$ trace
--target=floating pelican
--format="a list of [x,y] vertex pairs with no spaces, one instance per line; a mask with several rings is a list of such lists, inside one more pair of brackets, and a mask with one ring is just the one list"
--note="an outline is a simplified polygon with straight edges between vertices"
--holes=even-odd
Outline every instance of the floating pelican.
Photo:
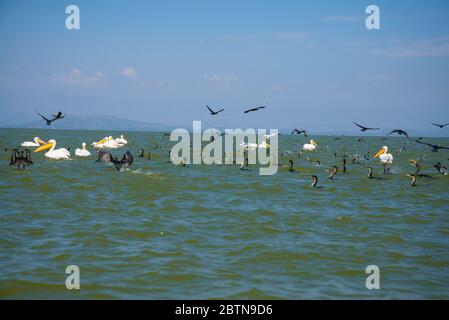
[[22,142],[21,145],[21,146],[26,147],[40,147],[38,146],[46,144],[46,142],[42,140],[38,137],[34,137],[34,142],[29,142],[31,141],[26,142]]
[[382,149],[373,157],[375,158],[379,157],[381,163],[386,164],[390,164],[393,162],[393,158],[392,154],[386,153],[388,152],[388,148],[387,146],[383,146]]
[[114,140],[119,144],[124,145],[128,143],[126,139],[124,139],[124,135],[123,134],[120,136],[121,137]]
[[253,143],[242,143],[241,142],[240,147],[246,150],[251,149],[253,150],[258,148],[262,148],[266,149],[270,148],[270,145],[265,141],[264,140],[261,144]]
[[51,149],[45,153],[45,156],[52,159],[69,159],[70,157],[70,153],[67,149],[63,148],[60,148],[55,150],[56,145],[56,141],[54,139],[50,139],[47,144],[41,146],[35,150],[33,151],[36,152],[40,152],[49,149]]
[[78,148],[75,150],[75,154],[76,156],[85,157],[91,156],[91,154],[86,148],[86,144],[84,141],[82,144],[82,149]]
[[122,146],[124,146],[123,145],[119,143],[115,140],[114,140],[112,136],[109,136],[107,139],[107,141],[103,143],[103,147],[108,148],[118,148]]
[[316,149],[317,146],[320,146],[312,139],[309,144],[304,144],[302,148],[302,150],[312,151]]
[[108,141],[108,137],[104,137],[104,138],[96,142],[94,142],[90,145],[93,146],[95,148],[102,148],[104,143]]

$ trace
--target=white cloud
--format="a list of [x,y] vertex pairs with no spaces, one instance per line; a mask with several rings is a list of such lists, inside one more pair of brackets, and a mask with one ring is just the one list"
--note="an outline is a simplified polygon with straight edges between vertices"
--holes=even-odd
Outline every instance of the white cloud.
[[274,83],[270,85],[268,89],[269,92],[273,92],[277,93],[282,92],[285,90],[282,86],[277,83]]
[[136,70],[134,68],[128,67],[126,68],[122,71],[122,75],[127,78],[131,79],[135,79],[136,77]]
[[251,42],[258,41],[277,40],[294,41],[301,40],[305,38],[305,33],[301,32],[291,31],[293,32],[276,32],[272,33],[254,34],[229,34],[221,36],[218,40],[227,41]]
[[362,21],[364,18],[361,16],[329,16],[322,18],[323,21],[336,22],[355,22]]
[[105,76],[102,72],[98,72],[92,75],[87,75],[83,73],[80,69],[72,69],[71,73],[64,75],[54,75],[51,79],[55,82],[70,85],[89,86],[93,86],[101,84],[105,82]]
[[442,37],[410,42],[402,42],[396,39],[393,43],[397,44],[389,48],[373,50],[373,54],[378,54],[390,57],[401,58],[428,57],[449,56],[449,36]]
[[274,33],[273,36],[275,39],[286,40],[299,40],[304,38],[305,36],[305,34],[300,32],[281,32],[277,33]]
[[235,82],[239,81],[239,78],[234,75],[230,74],[207,74],[207,73],[203,76],[206,81],[211,82]]

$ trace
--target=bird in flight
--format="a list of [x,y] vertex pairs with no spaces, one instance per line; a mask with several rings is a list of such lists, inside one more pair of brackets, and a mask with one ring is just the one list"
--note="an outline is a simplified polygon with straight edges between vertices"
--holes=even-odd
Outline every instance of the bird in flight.
[[35,110],[38,115],[43,119],[44,119],[47,125],[51,125],[55,120],[61,119],[65,117],[61,112],[59,112],[55,115],[51,115],[53,116],[53,119],[49,119],[44,116],[41,114],[36,110]]
[[244,113],[246,113],[256,111],[260,109],[266,108],[264,107],[266,106],[262,106],[258,107],[255,107],[244,111]]
[[298,135],[303,133],[305,137],[307,137],[307,133],[306,130],[298,130],[296,127],[291,133],[291,135],[298,134]]
[[372,128],[363,126],[353,121],[354,124],[360,128],[360,131],[365,132],[363,131],[372,130],[378,130],[381,128]]
[[51,115],[55,118],[52,120],[61,119],[65,117],[65,116],[66,115],[62,114],[62,112],[58,111],[59,112],[55,115],[53,114]]
[[407,132],[403,130],[399,129],[394,129],[396,130],[393,130],[389,133],[386,135],[388,136],[394,133],[398,133],[396,134],[407,136],[405,137],[409,138],[409,136]]
[[449,125],[449,123],[444,124],[440,124],[432,123],[432,125],[439,126],[437,127],[443,128],[448,125]]
[[432,144],[423,142],[419,140],[416,140],[415,138],[415,140],[417,143],[426,145],[431,147],[432,148],[432,152],[438,152],[439,149],[448,149],[449,151],[449,147],[446,147]]
[[215,111],[211,109],[207,104],[206,106],[208,110],[209,110],[211,115],[215,115],[223,111],[224,109],[222,108],[221,110]]

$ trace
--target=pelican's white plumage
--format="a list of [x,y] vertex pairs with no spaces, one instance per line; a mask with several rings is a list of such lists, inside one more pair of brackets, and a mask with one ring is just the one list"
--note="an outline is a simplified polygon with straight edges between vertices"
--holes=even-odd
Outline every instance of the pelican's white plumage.
[[392,154],[388,153],[388,148],[387,146],[383,146],[382,149],[373,157],[375,158],[379,157],[381,163],[386,164],[390,164],[393,162],[393,158]]
[[261,144],[253,143],[241,143],[240,146],[243,149],[251,149],[253,150],[258,148],[262,148],[266,149],[270,148],[270,145],[265,141],[264,140]]
[[315,150],[319,145],[312,139],[309,144],[304,144],[302,148],[302,150],[311,151]]
[[56,145],[56,141],[54,139],[50,139],[47,144],[41,146],[35,150],[33,151],[35,152],[39,152],[44,150],[51,149],[45,153],[45,156],[52,159],[69,159],[70,157],[70,153],[67,149],[63,148],[55,149]]
[[91,154],[86,148],[86,144],[84,141],[82,144],[82,149],[78,148],[75,150],[75,154],[76,156],[85,157],[91,156]]
[[21,145],[21,146],[26,147],[39,147],[39,146],[47,143],[43,141],[38,137],[34,137],[34,142],[29,142],[31,141],[26,142],[22,142]]
[[121,137],[114,140],[119,144],[124,145],[128,143],[126,139],[125,139],[123,134],[120,136]]

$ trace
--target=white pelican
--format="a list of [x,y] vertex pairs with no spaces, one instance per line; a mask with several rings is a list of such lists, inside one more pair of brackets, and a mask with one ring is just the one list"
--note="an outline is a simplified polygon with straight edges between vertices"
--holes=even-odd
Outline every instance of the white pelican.
[[82,144],[82,149],[78,148],[75,151],[75,155],[77,156],[84,157],[91,156],[91,154],[86,148],[86,144],[84,141]]
[[107,139],[107,141],[103,143],[103,147],[108,148],[117,148],[123,146],[123,145],[115,141],[112,136],[109,136]]
[[251,149],[253,150],[257,148],[262,148],[266,149],[270,148],[270,145],[265,141],[264,140],[261,144],[251,143],[241,143],[240,146],[241,147],[244,149]]
[[320,146],[312,139],[309,144],[304,144],[302,148],[302,150],[312,151],[316,149],[317,146]]
[[41,146],[35,150],[33,151],[36,152],[40,152],[44,150],[51,149],[45,153],[45,156],[52,159],[69,159],[70,157],[70,153],[67,149],[63,148],[60,148],[55,150],[56,145],[56,141],[54,139],[50,139],[47,144]]
[[91,146],[93,146],[95,148],[102,148],[104,143],[107,141],[108,141],[108,137],[104,137],[104,138],[98,141],[92,143]]
[[390,164],[393,162],[393,158],[392,154],[387,153],[388,149],[388,147],[387,146],[383,146],[382,149],[373,157],[375,158],[379,157],[381,163],[386,164]]
[[42,140],[38,137],[34,137],[34,142],[29,142],[31,141],[26,142],[22,142],[21,145],[21,146],[26,147],[39,147],[41,145],[46,144],[46,142]]
[[124,145],[128,143],[126,139],[124,139],[124,135],[122,134],[120,137],[120,138],[115,139],[116,142],[122,145]]

